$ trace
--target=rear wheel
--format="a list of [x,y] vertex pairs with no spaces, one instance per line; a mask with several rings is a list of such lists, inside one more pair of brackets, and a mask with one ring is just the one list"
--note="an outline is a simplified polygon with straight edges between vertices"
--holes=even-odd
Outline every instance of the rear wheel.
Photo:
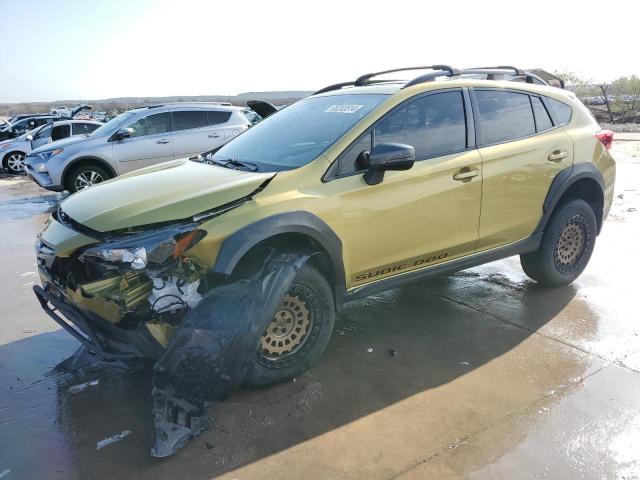
[[24,164],[25,154],[22,152],[15,151],[17,152],[11,152],[6,155],[4,162],[5,166],[10,172],[15,173],[19,173],[24,171]]
[[83,165],[73,170],[68,176],[65,187],[68,191],[72,193],[102,182],[111,178],[111,175],[102,167],[95,165]]
[[573,199],[558,207],[551,218],[544,232],[540,246],[537,251],[520,255],[521,265],[528,276],[544,286],[553,287],[569,284],[577,278],[586,267],[594,248],[597,231],[597,223],[595,215],[591,207],[584,200]]
[[244,381],[251,385],[261,387],[283,382],[303,373],[315,363],[326,347],[332,334],[335,318],[335,307],[332,291],[325,277],[312,265],[307,264],[301,268],[276,312],[271,323],[263,333],[256,357],[254,365]]

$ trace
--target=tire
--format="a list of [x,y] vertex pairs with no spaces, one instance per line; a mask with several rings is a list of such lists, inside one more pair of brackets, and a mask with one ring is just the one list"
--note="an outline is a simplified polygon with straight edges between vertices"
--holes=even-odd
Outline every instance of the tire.
[[24,172],[24,165],[25,153],[18,151],[10,152],[4,157],[3,165],[9,172],[14,173],[20,173]]
[[[332,334],[335,321],[335,305],[332,291],[325,277],[312,265],[307,264],[300,269],[272,322],[263,335],[261,344],[258,348],[255,363],[245,379],[246,384],[256,387],[264,387],[287,381],[303,373],[315,363],[326,348]],[[301,313],[296,307],[306,308],[308,314],[309,324],[302,340],[292,351],[279,355],[270,354],[265,348],[266,344],[271,349],[279,346],[269,344],[288,337],[277,338],[272,335],[278,328],[278,316],[282,315],[280,320],[285,329],[292,314],[294,321]]]
[[107,180],[111,178],[111,176],[104,168],[97,165],[90,164],[86,165],[83,165],[72,170],[67,176],[65,180],[65,189],[72,193],[73,193],[93,185]]
[[539,249],[533,252],[520,255],[521,264],[524,271],[529,277],[545,287],[556,287],[570,284],[582,273],[588,263],[594,249],[597,231],[597,222],[594,212],[588,203],[580,199],[572,199],[557,207],[544,231]]

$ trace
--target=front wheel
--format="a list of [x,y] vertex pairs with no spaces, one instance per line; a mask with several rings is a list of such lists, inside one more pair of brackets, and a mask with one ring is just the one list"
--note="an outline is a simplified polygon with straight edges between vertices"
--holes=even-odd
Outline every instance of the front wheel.
[[281,383],[301,374],[314,364],[326,348],[333,330],[335,319],[335,306],[332,291],[325,277],[312,265],[307,264],[300,269],[276,312],[272,321],[263,333],[254,364],[245,380],[247,384],[260,387]]
[[520,255],[523,271],[531,278],[546,287],[555,287],[569,284],[575,280],[586,267],[594,248],[597,231],[597,223],[595,215],[589,204],[580,199],[573,199],[560,206],[553,214],[545,229],[539,249],[533,252]]
[[24,163],[25,155],[23,152],[19,152],[15,151],[17,152],[12,152],[6,155],[4,163],[5,163],[5,167],[12,173],[20,173],[24,171]]
[[66,181],[65,187],[70,193],[74,193],[85,188],[87,188],[93,185],[107,180],[111,178],[108,172],[102,167],[95,165],[83,165],[73,170],[69,175]]

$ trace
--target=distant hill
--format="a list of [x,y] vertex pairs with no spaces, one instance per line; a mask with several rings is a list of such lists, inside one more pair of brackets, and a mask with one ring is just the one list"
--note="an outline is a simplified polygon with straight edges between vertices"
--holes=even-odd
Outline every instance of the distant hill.
[[47,102],[0,103],[0,116],[10,116],[25,113],[43,113],[48,112],[50,108],[63,105],[68,106],[74,106],[81,103],[87,103],[94,106],[94,110],[101,111],[121,111],[146,105],[179,102],[229,102],[235,105],[244,106],[248,100],[263,100],[278,105],[284,105],[292,103],[313,93],[309,91],[268,91],[264,92],[246,92],[231,96],[217,95],[182,96],[152,97],[124,97],[94,100],[60,100]]

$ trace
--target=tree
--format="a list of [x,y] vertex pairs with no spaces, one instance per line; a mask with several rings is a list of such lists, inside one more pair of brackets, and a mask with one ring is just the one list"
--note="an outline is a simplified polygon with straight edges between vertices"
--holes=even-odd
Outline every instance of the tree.
[[617,103],[620,105],[620,109],[624,111],[635,111],[640,101],[640,79],[635,75],[633,75],[628,77],[624,76],[612,81],[611,88],[613,95],[615,95]]
[[608,98],[607,92],[610,86],[611,85],[604,84],[600,84],[599,86],[601,90],[602,94],[602,96],[606,105],[610,120],[611,123],[614,123],[614,120],[611,108],[610,101],[609,96]]
[[583,98],[595,95],[596,91],[594,88],[593,81],[582,77],[576,73],[565,70],[566,71],[554,71],[553,74],[564,81],[566,88],[573,91],[579,98]]

